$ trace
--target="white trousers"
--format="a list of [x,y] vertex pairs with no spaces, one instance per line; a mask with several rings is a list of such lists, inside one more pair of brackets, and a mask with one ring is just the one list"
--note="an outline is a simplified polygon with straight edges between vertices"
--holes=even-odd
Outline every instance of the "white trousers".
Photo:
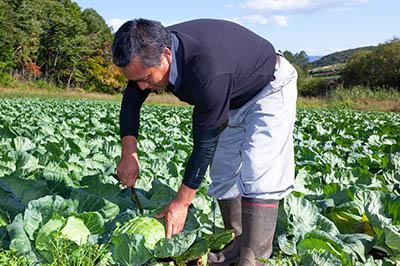
[[208,193],[218,199],[228,199],[235,198],[240,194],[245,197],[264,199],[271,199],[280,200],[293,190],[295,173],[293,135],[294,124],[296,115],[297,83],[297,73],[295,69],[282,55],[274,73],[275,79],[240,109],[230,110],[228,127],[221,133],[210,171],[212,181]]

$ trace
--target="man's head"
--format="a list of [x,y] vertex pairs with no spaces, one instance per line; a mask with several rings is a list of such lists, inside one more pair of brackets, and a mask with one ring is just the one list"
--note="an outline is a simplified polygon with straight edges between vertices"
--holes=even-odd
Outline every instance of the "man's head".
[[166,87],[168,84],[169,69],[171,61],[171,39],[170,32],[158,22],[144,19],[138,19],[126,22],[119,28],[115,35],[112,47],[113,55],[113,62],[120,67],[126,78],[130,80],[136,81],[141,89],[149,88],[154,89]]

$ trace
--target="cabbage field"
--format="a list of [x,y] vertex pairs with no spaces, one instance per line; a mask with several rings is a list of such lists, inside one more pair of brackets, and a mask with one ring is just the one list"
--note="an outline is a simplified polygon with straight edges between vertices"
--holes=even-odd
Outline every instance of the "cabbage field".
[[[182,178],[185,161],[191,151],[191,109],[186,107],[143,106],[139,146],[141,173],[137,185],[136,193],[144,209],[142,214],[131,197],[131,190],[120,186],[115,176],[120,150],[118,125],[119,105],[111,102],[79,100],[8,99],[2,98],[0,105],[0,265],[205,265],[208,251],[222,249],[232,238],[232,232],[222,230],[222,223],[215,200],[207,196],[208,177],[191,205],[184,232],[166,241],[162,222],[151,217],[173,198]],[[376,113],[341,110],[299,110],[295,128],[296,180],[295,191],[280,204],[278,226],[274,243],[273,257],[267,261],[268,265],[400,265],[400,115],[395,113]]]

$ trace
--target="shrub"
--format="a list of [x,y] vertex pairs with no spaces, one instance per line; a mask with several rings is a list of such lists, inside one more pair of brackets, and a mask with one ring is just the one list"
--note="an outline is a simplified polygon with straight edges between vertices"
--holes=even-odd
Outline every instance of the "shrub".
[[5,73],[0,73],[0,85],[6,87],[12,87],[14,82],[14,81],[13,77],[9,74]]
[[400,40],[394,40],[388,43],[382,44],[373,50],[368,52],[364,51],[355,54],[346,65],[343,71],[343,75],[345,86],[353,86],[360,85],[368,87],[372,89],[382,87],[391,87],[400,90]]
[[331,90],[332,90],[338,85],[339,81],[338,79],[316,78],[307,78],[301,83],[299,83],[299,89],[298,87],[299,95],[306,97],[316,97],[321,96],[326,97]]

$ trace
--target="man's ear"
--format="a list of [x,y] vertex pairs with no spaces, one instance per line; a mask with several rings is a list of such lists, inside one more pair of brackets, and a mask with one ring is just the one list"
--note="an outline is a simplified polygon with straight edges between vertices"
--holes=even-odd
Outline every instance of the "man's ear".
[[163,54],[166,58],[169,64],[172,62],[172,54],[171,50],[167,47],[165,48],[164,49]]

